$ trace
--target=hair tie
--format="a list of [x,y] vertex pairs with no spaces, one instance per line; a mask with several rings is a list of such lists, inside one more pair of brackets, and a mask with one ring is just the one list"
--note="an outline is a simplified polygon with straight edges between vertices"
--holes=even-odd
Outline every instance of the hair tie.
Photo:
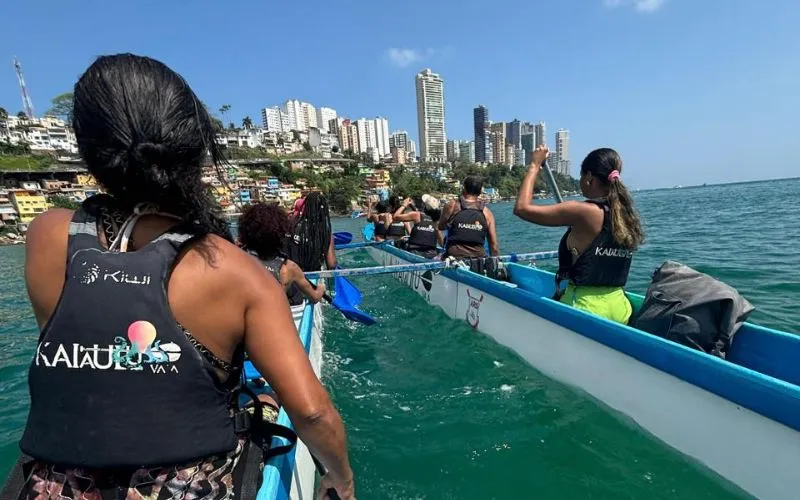
[[613,182],[615,180],[619,179],[620,175],[619,171],[615,169],[610,172],[607,178],[609,182]]

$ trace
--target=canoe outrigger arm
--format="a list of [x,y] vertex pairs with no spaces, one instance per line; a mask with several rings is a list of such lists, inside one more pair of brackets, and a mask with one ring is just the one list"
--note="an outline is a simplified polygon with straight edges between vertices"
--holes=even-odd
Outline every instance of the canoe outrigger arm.
[[[305,276],[309,279],[352,276],[360,276],[406,272],[444,269],[462,267],[465,261],[474,260],[478,259],[449,259],[441,261],[434,261],[411,264],[406,264],[360,268],[327,270],[312,272],[306,272]],[[492,259],[501,262],[525,262],[557,258],[557,251],[548,251],[546,252],[540,252],[517,254],[512,253],[508,255],[493,257],[484,257],[479,259]]]

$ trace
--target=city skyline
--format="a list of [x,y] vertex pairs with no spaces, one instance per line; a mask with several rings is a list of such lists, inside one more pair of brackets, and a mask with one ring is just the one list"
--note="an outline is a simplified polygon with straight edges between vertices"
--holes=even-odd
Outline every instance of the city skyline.
[[[33,37],[29,23],[7,23],[0,59],[0,104],[13,114],[23,108],[11,58],[19,58],[37,117],[48,108],[50,99],[71,89],[76,79],[99,54],[130,52],[155,57],[180,73],[212,111],[230,103],[229,121],[239,124],[246,114],[259,123],[261,108],[293,98],[329,107],[352,118],[387,116],[391,129],[404,129],[417,139],[416,101],[410,82],[417,71],[428,66],[445,78],[446,136],[463,140],[473,136],[473,107],[484,102],[496,119],[546,120],[548,143],[560,127],[571,130],[570,154],[575,165],[593,148],[610,146],[623,155],[625,182],[641,188],[793,176],[794,109],[800,106],[800,70],[789,64],[800,45],[794,26],[800,23],[800,4],[787,0],[719,8],[714,2],[661,1],[651,10],[638,10],[632,2],[517,2],[510,5],[514,16],[488,9],[476,0],[357,5],[318,4],[311,15],[299,4],[274,6],[231,0],[225,8],[244,14],[234,23],[219,23],[219,5],[199,0],[189,10],[178,4],[148,3],[135,10],[124,4],[73,4],[44,0],[38,3],[13,2],[3,6],[7,19],[29,19],[39,28]],[[268,44],[252,43],[252,35],[264,31],[263,19],[303,19],[304,49],[281,50],[278,41],[297,38],[297,27],[285,22],[272,24]],[[409,12],[424,12],[427,17],[449,20],[421,33],[414,23],[400,22],[387,31],[386,20],[405,19]],[[336,38],[336,51],[321,49],[331,47],[333,26],[348,24],[348,36]],[[666,151],[677,148],[692,152],[676,163]],[[537,56],[508,47],[529,47],[534,36]],[[480,37],[462,28],[479,22],[483,28]],[[70,43],[63,43],[65,25],[70,27]],[[549,19],[533,28],[531,19]],[[140,26],[146,26],[148,35],[142,38]]]

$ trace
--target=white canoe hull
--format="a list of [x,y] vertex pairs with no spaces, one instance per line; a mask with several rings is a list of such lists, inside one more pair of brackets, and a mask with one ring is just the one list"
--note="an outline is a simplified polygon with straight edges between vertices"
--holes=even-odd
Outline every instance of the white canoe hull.
[[[464,320],[474,328],[513,350],[535,368],[550,378],[583,390],[610,407],[621,412],[668,445],[697,460],[751,494],[764,499],[796,499],[800,493],[800,433],[796,430],[638,360],[630,356],[461,281],[458,277],[469,273],[460,270],[441,273],[429,272],[402,272],[395,276],[452,318]],[[406,252],[370,247],[367,252],[381,265],[406,264],[417,260],[403,258]],[[692,351],[689,355],[707,358],[705,354]],[[624,327],[637,335],[646,334]],[[513,290],[517,295],[527,292]],[[713,362],[728,363],[714,358]],[[553,302],[553,307],[564,307]]]

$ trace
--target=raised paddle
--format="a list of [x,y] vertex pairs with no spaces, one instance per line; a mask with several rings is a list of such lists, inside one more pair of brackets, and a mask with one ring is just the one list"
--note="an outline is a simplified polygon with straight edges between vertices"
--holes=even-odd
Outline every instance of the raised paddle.
[[563,198],[556,183],[552,172],[546,159],[544,160],[542,167],[543,172],[544,170],[546,180],[548,183],[550,188],[553,192],[557,203],[563,203]]

